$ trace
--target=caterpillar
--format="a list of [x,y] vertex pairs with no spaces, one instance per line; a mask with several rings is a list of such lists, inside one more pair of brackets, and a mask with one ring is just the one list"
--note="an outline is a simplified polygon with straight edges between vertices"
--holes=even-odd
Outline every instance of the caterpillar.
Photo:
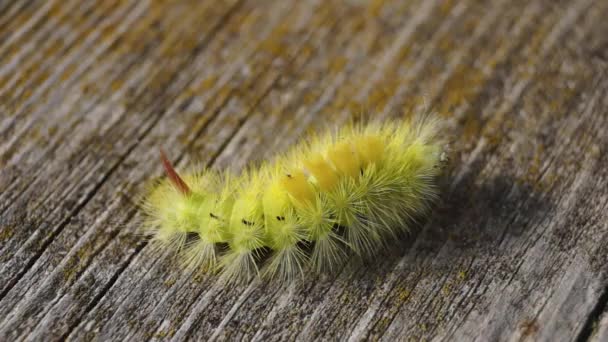
[[196,170],[179,175],[162,150],[160,158],[167,176],[153,184],[142,201],[145,218],[143,226],[155,246],[172,249],[182,256],[188,266],[219,273],[226,282],[243,281],[257,275],[289,282],[311,271],[317,272],[332,271],[353,256],[370,257],[408,231],[417,218],[429,212],[432,204],[439,196],[438,176],[442,173],[446,151],[441,131],[441,123],[437,117],[424,114],[405,120],[365,123],[350,123],[335,131],[313,134],[270,162],[264,162],[258,167],[250,167],[239,175],[210,169]]

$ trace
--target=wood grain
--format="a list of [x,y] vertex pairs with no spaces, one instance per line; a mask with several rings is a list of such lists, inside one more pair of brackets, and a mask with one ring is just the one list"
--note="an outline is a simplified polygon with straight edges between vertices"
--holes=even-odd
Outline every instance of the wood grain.
[[[272,1],[114,0],[104,1],[0,1],[0,340],[403,340],[608,341],[608,20],[608,2],[600,0],[544,0]],[[445,118],[451,138],[451,161],[441,202],[427,223],[374,260],[353,260],[340,271],[281,286],[258,280],[239,286],[224,287],[214,276],[185,272],[169,253],[158,255],[137,232],[141,216],[134,202],[148,181],[162,174],[157,154],[160,146],[181,169],[195,164],[239,170],[252,161],[268,158],[294,143],[309,130],[338,125],[361,113],[376,117],[397,117],[428,108]]]

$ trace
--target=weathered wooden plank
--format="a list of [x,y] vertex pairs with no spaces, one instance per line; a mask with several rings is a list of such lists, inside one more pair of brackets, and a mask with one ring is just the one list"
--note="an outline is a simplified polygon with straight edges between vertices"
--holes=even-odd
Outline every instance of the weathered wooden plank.
[[[34,231],[27,229],[15,230],[13,238],[1,247],[17,251],[16,245],[20,246],[14,258],[19,263],[29,263],[30,254],[36,254],[39,249],[35,244],[45,244],[47,238],[39,236],[43,230],[47,235],[51,230],[47,226],[60,226],[65,217],[65,213],[57,213],[57,207],[52,205],[46,208],[51,193],[77,205],[89,198],[91,190],[100,183],[90,179],[102,180],[121,157],[119,147],[125,153],[158,119],[159,108],[163,106],[163,97],[155,93],[171,96],[164,84],[180,69],[178,63],[173,67],[178,70],[164,69],[150,70],[154,63],[154,52],[150,57],[150,62],[141,65],[142,69],[130,71],[147,78],[146,82],[138,83],[138,91],[128,94],[129,83],[118,81],[122,85],[118,90],[112,82],[106,89],[113,94],[107,96],[103,104],[97,104],[95,108],[98,112],[88,116],[60,110],[50,119],[40,110],[25,120],[44,126],[46,123],[44,118],[57,121],[52,122],[59,132],[48,144],[43,136],[39,139],[29,139],[33,146],[17,142],[12,146],[21,146],[26,154],[39,146],[50,146],[48,153],[56,153],[56,149],[61,149],[63,156],[49,161],[38,156],[35,160],[22,159],[21,163],[28,163],[34,172],[26,177],[16,177],[20,172],[20,167],[15,165],[16,171],[7,173],[14,176],[5,195],[22,194],[16,199],[10,198],[2,201],[15,208],[24,208],[25,203],[31,212],[27,218],[29,227],[40,227]],[[23,210],[12,211],[6,207],[4,218],[9,224],[4,227],[10,229],[12,222],[23,220],[18,215],[25,214]],[[73,107],[89,111],[89,99],[80,91],[74,101],[80,101]],[[19,269],[9,265],[1,276],[10,279]],[[109,152],[107,160],[93,156],[97,153],[102,153],[104,149]],[[138,100],[132,104],[117,101],[116,97],[127,96],[126,101]],[[217,9],[206,14],[217,18]],[[174,58],[171,56],[155,55],[157,59]],[[15,164],[9,160],[6,165],[9,170]],[[131,82],[142,82],[136,77],[132,77]],[[66,173],[66,169],[76,171],[76,174]],[[188,60],[188,56],[182,56],[182,63]],[[130,112],[137,112],[137,115],[124,115]],[[64,206],[63,211],[70,211],[69,206]],[[137,106],[143,106],[145,113]],[[177,40],[185,39],[178,35]],[[123,142],[126,137],[131,141]],[[108,151],[109,146],[115,147]],[[145,108],[147,100],[149,107]]]
[[[436,1],[306,2],[117,2],[14,3],[0,19],[0,51],[7,52],[0,57],[0,151],[2,171],[0,178],[0,260],[1,264],[0,335],[5,339],[185,339],[451,339],[605,340],[605,309],[607,298],[606,156],[608,115],[605,51],[608,5],[600,1]],[[163,145],[181,166],[197,161],[240,170],[252,159],[266,158],[290,145],[307,129],[342,122],[362,108],[377,117],[399,115],[424,103],[446,117],[454,137],[451,173],[443,200],[433,218],[423,228],[378,259],[363,263],[354,259],[342,271],[279,287],[262,281],[226,288],[212,276],[186,273],[167,253],[160,255],[135,234],[140,217],[131,199],[151,176],[160,174],[155,149]]]
[[[171,92],[171,89],[164,89],[165,87],[163,84],[163,79],[170,78],[170,73],[180,72],[179,63],[174,62],[180,62],[180,59],[183,61],[188,59],[188,56],[184,56],[181,58],[175,59],[173,56],[167,55],[158,55],[157,59],[160,59],[159,65],[167,64],[167,61],[172,61],[176,64],[173,68],[177,67],[177,70],[169,70],[158,69],[152,72],[151,73],[149,67],[153,65],[148,64],[146,69],[142,70],[137,70],[141,73],[138,74],[142,76],[146,74],[140,72],[145,70],[149,77],[147,83],[142,84],[142,87],[138,89],[139,94],[135,95],[140,97],[140,100],[144,100],[152,101],[148,103],[150,107],[145,109],[147,113],[142,113],[142,115],[146,114],[149,118],[152,112],[152,120],[145,121],[145,116],[141,117],[130,115],[126,119],[114,116],[114,125],[109,128],[116,131],[121,132],[121,128],[127,127],[131,129],[130,133],[124,135],[122,139],[129,139],[131,140],[123,143],[127,148],[123,147],[123,151],[130,152],[128,148],[133,148],[128,146],[137,143],[137,139],[141,137],[145,134],[151,124],[153,125],[155,120],[157,121],[159,119],[154,119],[154,116],[158,116],[159,109],[153,107],[159,106],[162,108],[163,105],[162,100],[164,96],[156,97],[156,98],[149,92],[154,92],[156,87],[156,92],[158,95],[158,91],[162,91],[165,95],[171,96],[175,91]],[[112,165],[119,157],[112,155],[117,153],[121,142],[120,133],[116,134],[118,138],[110,133],[106,132],[98,132],[101,134],[105,134],[105,138],[109,139],[113,139],[114,149],[109,150],[110,154],[106,153],[105,161],[104,158],[91,158],[90,155],[94,152],[93,148],[97,148],[105,146],[111,146],[107,143],[111,142],[100,139],[95,140],[96,137],[92,137],[90,136],[100,129],[99,124],[94,124],[91,126],[86,126],[86,124],[79,127],[78,128],[84,131],[84,138],[80,138],[90,143],[85,142],[81,144],[86,148],[79,150],[80,155],[76,160],[81,159],[83,154],[88,157],[83,158],[88,165],[94,164],[92,165],[99,168],[99,164],[107,166],[105,167],[106,173],[108,169],[110,172],[115,171],[115,166],[113,169]],[[65,165],[66,161],[59,161],[58,166],[59,171],[54,171],[63,176],[55,176],[60,179],[59,183],[63,182],[63,186],[71,186],[74,182],[74,180],[79,180],[84,181],[83,185],[92,182],[88,180],[84,177],[92,176],[96,179],[103,181],[106,176],[102,174],[104,171],[97,169],[93,172],[87,169],[91,167],[86,164],[82,165],[82,164],[75,170],[81,174],[74,175],[69,173],[65,173]],[[7,277],[12,276],[19,271],[19,266],[24,267],[28,267],[23,262],[15,257],[19,257],[19,252],[17,252],[16,255],[4,255],[7,256],[11,256],[14,258],[8,262],[10,263],[4,265],[6,270],[6,272],[3,271],[3,276]],[[111,112],[118,111],[113,114],[118,114],[128,112],[121,108],[124,104],[123,103],[115,104],[109,101],[109,107],[106,101],[106,104],[101,106],[102,112],[98,114],[100,115],[100,119],[108,115],[107,111]],[[41,194],[35,194],[35,191],[46,190],[56,190],[54,188],[48,185],[49,178],[40,179],[41,184],[47,184],[46,186],[28,187],[34,191],[35,196],[29,195],[35,198]],[[65,252],[54,255],[53,256],[53,252],[59,252],[55,250],[46,250],[47,254],[51,253],[50,254],[52,258],[56,259],[55,263],[62,260]],[[5,301],[11,301],[11,299],[14,304],[20,297],[15,295],[13,290],[13,293],[9,293],[9,296],[5,297]],[[215,22],[217,24],[219,19],[221,22],[221,16],[219,17],[217,16],[219,8],[216,8],[208,13],[211,17],[217,18]],[[122,89],[113,89],[111,90],[114,95],[124,95],[126,90]],[[204,35],[200,35],[200,32],[192,32],[193,35],[195,35],[201,39],[201,42],[205,42]],[[186,21],[184,24],[184,28],[189,30],[193,27],[190,26],[191,22]],[[214,28],[213,27],[213,22],[205,22],[201,28],[202,30],[207,25],[211,24],[210,29]],[[196,16],[198,21],[200,19],[199,15],[202,13],[194,11],[192,16]],[[184,38],[183,34],[182,36],[177,35],[173,40],[177,39],[178,41],[182,41]],[[29,198],[24,199],[24,203],[31,205],[32,200]],[[29,242],[16,240],[16,244],[26,244],[26,248],[28,243]],[[10,221],[12,217],[8,216],[9,226],[3,226],[3,228],[11,228]],[[135,111],[139,111],[135,105],[128,106]],[[65,224],[61,223],[57,229],[61,229],[65,228]],[[48,226],[44,226],[39,228],[42,230],[49,230]],[[47,170],[49,173],[53,171],[53,167],[49,166]],[[34,272],[33,277],[39,277],[42,275]],[[178,83],[172,86],[178,89],[181,85]],[[231,5],[230,7],[226,7],[226,11],[230,11],[233,6]],[[138,106],[145,105],[146,102],[139,102]],[[60,193],[54,196],[60,197],[65,196]],[[139,22],[144,25],[151,23],[149,22]],[[153,54],[150,58],[150,62],[154,61]],[[75,196],[83,196],[76,191]],[[119,125],[117,121],[121,119],[124,119]],[[6,286],[12,286],[10,279],[9,282]],[[85,200],[89,199],[89,195],[85,195]],[[167,74],[159,74],[158,71],[164,72]],[[62,245],[63,246],[70,246],[74,243],[72,241],[72,244]],[[172,53],[170,49],[164,53]],[[194,43],[201,44],[197,39]],[[70,138],[78,139],[78,137],[71,136]],[[138,81],[138,78],[133,78],[133,81]],[[26,285],[25,290],[31,290]],[[160,82],[160,84],[154,84],[154,82]],[[68,258],[68,260],[64,260],[64,262],[70,262]],[[9,303],[8,308],[13,307]],[[30,239],[33,237],[29,236],[26,238]],[[65,220],[65,218],[60,218],[60,220]],[[63,190],[60,186],[59,191]],[[126,41],[126,44],[129,44],[129,41]],[[50,218],[46,217],[44,218],[47,220]],[[153,40],[158,38],[152,37]],[[161,44],[160,48],[164,48]],[[142,56],[134,56],[140,58]],[[47,174],[45,177],[51,176]],[[3,243],[3,247],[7,246]],[[43,267],[40,269],[44,269],[47,267]],[[30,270],[30,274],[32,274],[32,270]],[[180,29],[175,27],[174,27],[174,29]],[[53,232],[54,235],[58,233]],[[108,96],[109,99],[112,96]],[[129,123],[129,117],[131,121]],[[84,129],[88,127],[88,130]],[[98,161],[101,159],[101,163]],[[49,179],[53,181],[53,178]],[[10,211],[8,215],[11,215]],[[33,257],[36,257],[35,253]],[[181,19],[184,20],[183,16]],[[59,250],[66,248],[64,247]],[[89,136],[87,137],[87,132]],[[66,148],[68,146],[63,146]],[[7,216],[2,217],[6,218]],[[79,228],[82,230],[82,227]],[[67,113],[68,115],[71,113]],[[89,184],[89,188],[91,185]],[[73,267],[73,265],[69,267]]]

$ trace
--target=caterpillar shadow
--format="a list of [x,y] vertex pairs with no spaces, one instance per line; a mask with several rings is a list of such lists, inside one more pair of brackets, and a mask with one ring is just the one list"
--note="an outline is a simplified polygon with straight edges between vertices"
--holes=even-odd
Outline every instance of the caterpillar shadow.
[[505,246],[516,244],[527,237],[527,230],[542,221],[553,208],[553,204],[530,186],[510,176],[499,176],[478,182],[474,179],[464,180],[449,193],[444,193],[443,198],[426,220],[422,220],[406,235],[372,258],[354,260],[346,267],[354,273],[355,280],[362,277],[368,279],[387,276],[390,272],[399,272],[401,277],[413,272],[447,272],[457,264],[469,261],[473,258],[507,258],[510,252]]

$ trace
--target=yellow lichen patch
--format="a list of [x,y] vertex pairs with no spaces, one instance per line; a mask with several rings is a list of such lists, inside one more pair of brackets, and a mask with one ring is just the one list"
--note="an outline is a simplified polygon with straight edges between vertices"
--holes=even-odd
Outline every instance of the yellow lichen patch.
[[443,295],[448,296],[452,291],[452,285],[450,283],[446,283],[442,288],[441,291]]
[[445,88],[446,95],[442,99],[439,107],[440,112],[447,112],[451,110],[451,108],[462,105],[471,100],[477,92],[477,90],[484,80],[483,74],[480,69],[475,68],[471,68],[464,66],[460,66],[454,73],[447,82]]
[[61,72],[60,79],[62,81],[67,81],[73,74],[76,70],[77,68],[77,64],[68,64],[70,65],[66,66],[62,73]]
[[14,227],[12,226],[4,226],[0,232],[0,241],[5,241],[11,238],[14,234]]
[[121,89],[124,84],[124,81],[120,79],[115,79],[115,80],[111,82],[110,87],[113,92],[116,92]]
[[[545,42],[548,35],[551,29],[551,25],[539,25],[535,27],[536,31],[532,35],[530,42],[528,45],[529,49],[529,56],[537,56],[541,48]],[[535,58],[531,58],[529,62],[530,65],[534,65],[536,61]]]
[[537,178],[539,178],[542,161],[542,157],[544,154],[544,149],[542,145],[538,145],[531,161],[528,165],[528,171],[526,175],[525,180],[530,184],[537,184]]
[[329,70],[334,73],[336,74],[342,71],[347,63],[348,61],[345,57],[341,56],[336,57],[330,61]]
[[367,99],[368,105],[371,110],[377,112],[382,110],[390,97],[391,93],[387,91],[387,88],[383,87],[377,87],[371,91]]
[[167,330],[161,330],[157,332],[152,333],[148,333],[147,336],[148,338],[163,339],[170,338],[174,336],[176,332],[175,328],[171,328]]
[[9,77],[4,76],[0,76],[0,89],[3,89],[8,82],[9,78]]
[[375,17],[379,16],[381,10],[385,2],[385,0],[371,0],[368,4],[367,8],[367,12],[372,16]]
[[448,15],[451,10],[453,9],[454,5],[454,1],[452,0],[444,0],[439,6],[439,10],[442,14],[443,15]]
[[213,75],[206,78],[200,82],[197,86],[193,88],[193,92],[196,93],[203,93],[213,88],[216,83],[218,79],[218,75]]
[[406,302],[409,298],[411,294],[411,292],[405,288],[404,287],[400,287],[396,290],[398,290],[398,298],[400,303]]
[[64,44],[63,39],[58,39],[54,41],[41,53],[48,58],[49,57],[55,54],[61,50],[64,46]]
[[286,55],[286,42],[285,37],[289,34],[292,29],[286,22],[282,22],[282,23],[275,27],[268,38],[264,39],[260,44],[260,49],[269,53],[275,56],[279,56]]
[[473,143],[473,142],[477,141],[479,134],[481,129],[479,120],[474,117],[467,117],[464,126],[462,136],[463,140],[469,143]]

